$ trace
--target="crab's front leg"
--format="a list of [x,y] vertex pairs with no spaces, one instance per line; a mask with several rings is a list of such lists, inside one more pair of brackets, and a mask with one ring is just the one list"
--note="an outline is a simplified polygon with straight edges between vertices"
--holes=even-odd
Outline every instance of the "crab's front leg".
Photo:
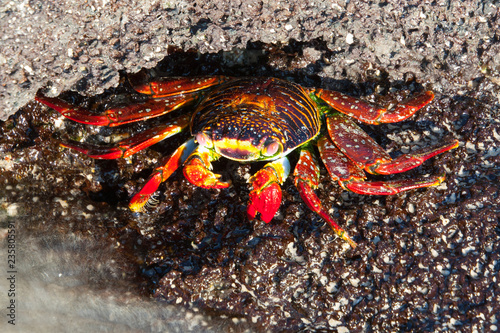
[[318,187],[319,181],[319,167],[316,159],[312,153],[309,147],[308,147],[301,150],[299,160],[294,171],[295,183],[300,195],[309,208],[318,214],[324,219],[325,219],[330,226],[338,236],[346,241],[354,248],[358,245],[349,237],[349,236],[333,219],[324,208],[314,191],[314,189]]
[[145,205],[149,202],[152,196],[162,182],[166,181],[184,162],[192,153],[196,146],[193,138],[183,144],[170,155],[166,157],[161,161],[160,165],[156,168],[140,191],[131,199],[129,206],[130,209],[135,212],[141,211]]
[[249,195],[249,202],[247,210],[247,213],[250,219],[255,218],[256,214],[259,212],[263,221],[267,223],[271,221],[281,204],[282,193],[280,185],[286,180],[290,171],[290,165],[288,160],[285,156],[279,159],[266,164],[265,166],[249,179],[252,189]]
[[231,185],[231,181],[223,182],[218,179],[222,176],[211,171],[212,167],[211,162],[219,159],[220,155],[213,150],[203,145],[199,145],[187,159],[184,165],[183,171],[187,180],[196,186],[209,189],[212,188],[226,188]]
[[182,165],[184,165],[183,171],[186,178],[194,185],[204,188],[225,188],[230,186],[231,182],[223,182],[219,181],[220,175],[214,174],[211,170],[211,162],[219,158],[218,154],[206,147],[200,145],[196,146],[193,138],[182,145],[168,157],[164,158],[160,164],[154,171],[144,186],[131,200],[129,207],[132,211],[140,211],[147,203],[160,184],[168,179],[172,173],[178,169]]

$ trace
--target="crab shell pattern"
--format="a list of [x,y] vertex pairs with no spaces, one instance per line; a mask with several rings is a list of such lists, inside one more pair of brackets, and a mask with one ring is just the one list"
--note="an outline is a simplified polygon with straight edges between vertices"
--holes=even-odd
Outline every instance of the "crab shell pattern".
[[234,78],[222,76],[206,77],[172,77],[153,80],[130,78],[135,91],[150,96],[146,101],[96,114],[67,102],[38,93],[36,100],[54,109],[67,118],[85,124],[112,127],[160,116],[184,106],[192,110],[173,120],[134,135],[110,147],[93,146],[78,142],[66,142],[61,144],[97,159],[125,158],[189,127],[193,137],[161,161],[143,187],[131,200],[129,206],[132,211],[141,211],[161,184],[177,169],[183,165],[184,176],[193,184],[203,188],[227,188],[230,182],[220,180],[220,175],[211,172],[211,162],[223,157],[241,162],[270,161],[248,180],[252,187],[247,212],[252,220],[258,212],[265,222],[271,221],[281,204],[281,187],[291,170],[287,155],[297,149],[300,156],[293,172],[295,185],[307,206],[322,217],[340,237],[355,247],[355,243],[327,212],[313,190],[318,186],[319,168],[313,147],[317,146],[322,161],[331,176],[343,188],[360,194],[389,195],[412,189],[438,185],[445,179],[442,175],[423,178],[385,181],[366,181],[365,172],[385,175],[407,171],[420,165],[427,159],[458,146],[458,140],[447,140],[441,144],[402,155],[394,159],[354,122],[352,118],[368,124],[393,123],[407,119],[433,99],[433,92],[427,91],[389,109],[377,106],[335,91],[307,88],[278,78]]

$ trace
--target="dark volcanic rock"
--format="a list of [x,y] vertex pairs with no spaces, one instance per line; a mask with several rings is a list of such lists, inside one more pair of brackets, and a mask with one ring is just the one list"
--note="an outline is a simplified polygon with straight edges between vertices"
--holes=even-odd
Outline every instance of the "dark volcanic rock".
[[[97,320],[96,329],[159,331],[168,329],[191,330],[258,330],[335,329],[339,331],[496,331],[500,303],[498,283],[499,240],[500,70],[497,5],[493,2],[442,2],[314,3],[281,9],[278,3],[181,2],[173,7],[151,1],[139,6],[95,3],[51,5],[33,2],[30,7],[5,6],[2,23],[19,28],[6,30],[0,57],[2,100],[9,114],[31,99],[37,89],[43,86],[53,93],[73,89],[84,95],[104,94],[85,98],[72,91],[60,96],[98,112],[131,91],[118,70],[133,72],[156,65],[155,72],[164,75],[189,75],[212,74],[277,76],[305,85],[332,89],[384,104],[428,88],[437,92],[434,102],[409,120],[396,125],[362,126],[393,156],[455,136],[461,147],[433,158],[415,170],[392,177],[397,178],[446,173],[443,185],[388,197],[362,196],[342,191],[323,170],[318,196],[359,245],[354,251],[334,236],[325,224],[303,204],[290,179],[283,186],[283,202],[279,215],[269,224],[247,220],[245,211],[248,195],[246,180],[259,166],[220,161],[214,167],[235,185],[227,190],[208,191],[191,186],[178,171],[163,186],[158,205],[147,214],[133,214],[126,209],[130,196],[139,189],[161,156],[172,151],[187,138],[179,135],[125,160],[96,161],[58,146],[58,140],[70,138],[102,143],[142,129],[156,122],[129,125],[115,130],[90,128],[64,120],[56,113],[32,102],[0,125],[0,222],[5,233],[10,222],[17,221],[24,283],[35,289],[22,300],[41,313],[39,304],[54,304],[47,327],[63,322],[66,329]],[[82,307],[51,301],[49,294],[64,295],[67,290]],[[161,305],[143,299],[153,294]],[[163,313],[164,303],[176,306]],[[123,308],[148,310],[127,313]],[[48,316],[38,315],[32,326]],[[192,48],[201,53],[180,51]]]
[[[335,66],[323,74],[330,79],[350,78],[358,82],[361,64],[369,62],[387,70],[398,80],[411,73],[434,84],[439,91],[443,84],[456,84],[455,90],[463,90],[463,82],[454,79],[457,75],[467,83],[480,77],[479,66],[484,65],[498,72],[500,65],[498,38],[498,4],[494,1],[464,1],[451,3],[443,0],[423,4],[419,1],[366,2],[362,1],[288,1],[284,3],[273,1],[157,1],[92,1],[31,2],[21,5],[16,2],[6,2],[2,7],[0,54],[0,119],[4,119],[31,100],[38,89],[49,86],[53,95],[72,89],[91,96],[118,84],[119,71],[136,72],[142,68],[151,68],[171,52],[171,47],[207,53],[243,49],[255,42],[278,46],[300,41],[322,40],[335,55],[331,60]],[[308,49],[301,60],[277,61],[272,65],[282,67],[291,62],[301,67],[308,67],[318,60],[317,53]],[[444,76],[444,72],[451,73],[451,77]]]

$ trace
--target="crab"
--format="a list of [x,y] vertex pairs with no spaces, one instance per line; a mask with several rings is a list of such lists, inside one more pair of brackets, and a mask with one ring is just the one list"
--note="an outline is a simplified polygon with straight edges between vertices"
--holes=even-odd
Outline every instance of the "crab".
[[244,163],[263,161],[269,162],[247,180],[251,187],[247,212],[249,219],[254,219],[259,212],[261,219],[267,223],[271,221],[280,207],[282,194],[280,185],[286,180],[291,170],[287,156],[297,149],[299,157],[293,173],[294,182],[305,204],[325,220],[337,235],[355,248],[357,243],[332,218],[314,191],[319,185],[320,166],[315,154],[316,150],[332,179],[344,189],[367,195],[391,195],[414,189],[439,185],[444,179],[443,175],[401,180],[368,181],[365,173],[386,175],[408,171],[420,165],[429,158],[457,147],[459,142],[453,139],[393,158],[354,122],[352,118],[367,124],[395,123],[405,120],[433,100],[434,94],[428,90],[390,108],[382,107],[335,91],[305,87],[279,78],[208,76],[204,77],[168,77],[157,79],[130,79],[133,87],[138,93],[148,96],[145,101],[97,114],[54,97],[48,97],[39,92],[35,99],[74,121],[90,125],[113,127],[161,116],[179,108],[189,106],[191,110],[170,121],[136,134],[111,146],[97,146],[79,142],[65,142],[60,144],[96,159],[110,159],[125,158],[158,142],[189,128],[192,137],[160,162],[139,192],[132,197],[129,206],[133,212],[143,211],[146,204],[152,200],[160,184],[165,181],[181,166],[188,181],[197,186],[208,189],[222,189],[231,186],[231,181],[221,180],[221,175],[212,172],[212,162],[222,157]]

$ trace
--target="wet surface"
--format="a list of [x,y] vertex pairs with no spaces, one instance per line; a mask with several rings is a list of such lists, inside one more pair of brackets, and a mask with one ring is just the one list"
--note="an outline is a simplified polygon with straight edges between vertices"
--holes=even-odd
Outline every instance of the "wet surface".
[[[424,89],[437,89],[437,97],[430,105],[407,121],[394,125],[361,126],[393,156],[453,137],[460,141],[459,148],[433,158],[414,170],[387,178],[408,178],[445,173],[446,181],[438,187],[416,190],[388,197],[364,196],[345,192],[331,180],[323,167],[318,196],[359,245],[355,250],[336,237],[326,224],[303,204],[290,178],[283,186],[283,200],[279,215],[270,224],[245,218],[249,190],[245,179],[259,169],[257,165],[245,165],[223,160],[214,164],[215,170],[234,183],[227,190],[205,190],[191,186],[178,171],[160,188],[159,203],[146,214],[134,214],[127,209],[129,198],[139,189],[160,158],[180,145],[189,136],[182,134],[124,160],[96,161],[70,150],[59,147],[58,142],[68,138],[104,143],[131,134],[175,115],[112,129],[84,126],[64,119],[57,113],[33,102],[3,123],[0,129],[2,224],[27,216],[27,221],[18,224],[20,234],[34,246],[57,249],[57,244],[67,244],[69,235],[92,246],[80,246],[73,254],[76,262],[88,263],[95,272],[84,283],[90,290],[101,289],[109,293],[126,291],[135,296],[152,296],[163,304],[192,309],[219,319],[237,331],[249,327],[256,330],[336,329],[340,331],[398,331],[495,330],[500,301],[497,279],[499,270],[499,175],[500,138],[498,73],[492,67],[471,83],[444,70],[442,82],[384,70],[368,62],[356,69],[359,80],[354,80],[349,72],[337,76],[338,66],[330,65],[337,56],[320,43],[299,43],[281,50],[258,44],[246,52],[211,54],[175,53],[165,59],[154,71],[162,75],[188,75],[211,74],[271,76],[286,78],[303,85],[333,89],[382,104],[399,100]],[[61,95],[67,100],[97,111],[119,101],[126,103],[135,98],[120,96],[131,92],[124,78],[120,86],[96,97],[84,98],[74,93]],[[315,54],[315,66],[302,66],[310,61],[310,54]],[[59,280],[49,282],[68,287]],[[25,251],[22,258],[31,258]]]

